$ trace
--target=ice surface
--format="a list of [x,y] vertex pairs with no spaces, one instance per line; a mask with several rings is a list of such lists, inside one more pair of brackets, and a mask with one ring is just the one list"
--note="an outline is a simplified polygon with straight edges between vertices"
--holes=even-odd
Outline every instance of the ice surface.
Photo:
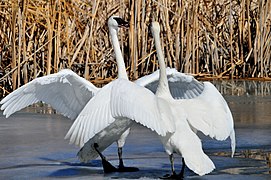
[[[70,179],[156,179],[170,172],[170,163],[166,154],[156,134],[139,125],[134,126],[125,146],[124,147],[124,165],[138,167],[141,171],[130,173],[120,173],[104,174],[100,159],[93,160],[87,164],[83,164],[79,162],[76,156],[78,148],[73,145],[69,145],[68,140],[64,140],[65,135],[73,121],[56,114],[44,114],[31,111],[36,111],[45,110],[40,108],[28,108],[13,115],[7,119],[1,113],[0,118],[0,179],[57,179],[61,178]],[[216,169],[210,174],[201,177],[186,169],[185,174],[186,179],[202,179],[206,180],[219,179],[243,179],[248,180],[261,179],[271,179],[271,169],[267,166],[266,155],[271,152],[271,94],[247,93],[238,94],[229,92],[227,87],[220,87],[225,92],[224,96],[229,104],[234,116],[237,143],[237,150],[235,158],[230,158],[230,145],[229,141],[220,142],[199,135],[202,139],[204,150],[209,155],[216,165]],[[118,161],[116,143],[107,148],[103,153],[112,164],[117,165]],[[176,156],[176,170],[180,170],[181,166],[181,161],[180,157]],[[252,90],[250,85],[250,92],[256,92]]]

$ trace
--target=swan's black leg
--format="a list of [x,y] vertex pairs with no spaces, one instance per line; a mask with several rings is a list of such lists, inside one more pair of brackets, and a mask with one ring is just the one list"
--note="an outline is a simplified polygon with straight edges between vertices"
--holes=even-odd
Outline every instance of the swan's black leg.
[[169,157],[170,159],[171,164],[171,168],[172,174],[170,175],[168,174],[160,178],[163,179],[178,179],[182,180],[184,176],[185,163],[183,157],[182,160],[182,164],[183,162],[182,167],[180,174],[177,175],[175,171],[174,164],[174,158],[172,153]]
[[119,147],[118,149],[119,163],[118,171],[121,172],[132,172],[139,171],[139,169],[135,167],[125,167],[123,162],[122,153],[122,147]]
[[171,166],[172,176],[174,176],[175,178],[176,174],[174,164],[174,157],[172,153],[169,157],[170,157]]
[[94,143],[94,148],[97,152],[101,158],[102,159],[102,163],[104,171],[104,173],[118,172],[117,171],[119,170],[117,168],[112,165],[111,164],[111,163],[107,161],[104,155],[102,155],[102,154],[97,148],[99,147],[97,143]]
[[175,171],[174,164],[174,158],[173,154],[170,154],[169,157],[171,165],[171,170],[172,174],[170,175],[171,174],[167,174],[160,178],[163,179],[177,179],[178,176]]
[[123,168],[124,166],[123,160],[122,157],[122,147],[118,147],[118,151],[119,161],[119,168]]
[[179,176],[182,180],[184,177],[185,163],[183,156],[182,159],[182,167],[181,171],[179,175]]

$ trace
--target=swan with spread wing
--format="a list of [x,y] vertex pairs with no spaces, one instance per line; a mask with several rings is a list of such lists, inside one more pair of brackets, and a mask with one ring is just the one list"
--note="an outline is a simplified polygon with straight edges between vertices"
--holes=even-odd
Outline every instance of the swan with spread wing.
[[[117,141],[119,161],[119,168],[114,168],[104,159],[102,160],[109,165],[104,168],[105,172],[112,171],[117,171],[121,172],[130,171],[137,171],[137,168],[129,167],[125,167],[122,158],[122,149],[128,136],[130,131],[130,127],[134,121],[118,120],[117,123],[111,124],[114,120],[108,107],[111,87],[108,85],[102,88],[98,88],[85,79],[68,69],[64,69],[57,73],[37,78],[19,88],[8,95],[0,102],[1,106],[1,110],[4,110],[3,114],[8,118],[12,114],[32,104],[42,101],[49,104],[61,114],[73,120],[78,119],[72,126],[73,128],[78,122],[85,121],[87,117],[84,113],[87,111],[91,112],[95,112],[97,122],[93,120],[86,126],[86,123],[83,127],[84,131],[76,131],[76,129],[71,128],[65,137],[67,138],[71,137],[70,142],[82,147],[84,146],[78,154],[80,160],[85,162],[97,158],[98,154],[97,150],[102,151],[115,142]],[[109,32],[112,42],[117,64],[118,72],[118,78],[128,79],[125,66],[118,39],[118,31],[120,27],[127,27],[129,23],[117,16],[111,16],[108,21]],[[174,69],[166,69],[169,75],[177,71]],[[87,104],[91,99],[96,104],[93,106],[87,106]],[[152,75],[158,79],[157,72]],[[102,107],[107,107],[107,109],[98,109]],[[94,143],[99,146],[94,147]],[[108,89],[110,93],[106,93]],[[145,80],[141,82],[147,82]]]
[[[183,89],[178,89],[171,93],[168,81],[174,82],[173,78],[168,80],[167,77],[165,64],[159,38],[160,27],[157,22],[152,22],[152,32],[154,37],[157,54],[160,67],[158,86],[155,94],[147,89],[130,82],[126,80],[120,79],[116,81],[112,88],[111,95],[111,109],[113,117],[126,117],[134,120],[138,122],[143,121],[148,121],[155,108],[161,116],[159,122],[167,122],[167,124],[173,126],[175,130],[174,132],[170,131],[164,136],[159,135],[166,151],[170,158],[172,173],[168,178],[182,178],[184,173],[184,165],[199,175],[204,175],[211,172],[215,167],[211,159],[206,155],[202,149],[202,145],[200,140],[192,128],[200,131],[209,136],[218,140],[224,140],[230,136],[233,155],[235,150],[235,135],[232,115],[226,102],[222,96],[211,83],[206,82],[202,83],[198,82],[192,77],[181,74],[177,75],[181,80]],[[174,169],[173,153],[180,154],[183,158],[183,166],[180,174],[177,175]],[[177,94],[181,95],[176,101]],[[167,127],[163,126],[164,130],[167,131]],[[178,90],[182,90],[178,94]],[[173,98],[173,93],[176,99]]]
[[[1,106],[1,110],[4,110],[3,114],[8,118],[12,114],[32,104],[42,101],[49,104],[61,114],[73,120],[75,120],[89,101],[91,99],[96,96],[100,97],[102,93],[99,93],[102,88],[97,88],[90,82],[68,69],[64,69],[57,73],[37,78],[15,90],[7,96],[0,102]],[[109,31],[113,46],[116,58],[118,71],[118,78],[128,79],[124,62],[121,52],[118,40],[118,36],[117,34],[120,27],[128,27],[129,23],[117,16],[111,16],[108,21]],[[126,171],[126,170],[123,164],[122,155],[122,148],[124,145],[125,140],[129,133],[130,129],[126,128],[115,140],[118,144],[118,151],[121,171]],[[94,129],[95,133],[100,131],[100,127],[95,127]],[[82,147],[84,143],[75,143]],[[128,169],[128,171],[137,170],[137,168]],[[96,152],[96,158],[98,155]]]
[[[164,68],[166,72],[166,78],[162,77],[163,79],[167,79],[170,93],[178,105],[186,115],[190,127],[194,130],[200,131],[214,139],[221,140],[225,140],[229,135],[231,139],[232,156],[235,150],[235,136],[233,128],[233,119],[229,108],[226,102],[214,85],[209,82],[198,82],[193,76],[180,73],[175,68]],[[111,144],[128,128],[134,123],[130,119],[119,119],[117,115],[115,120],[110,113],[112,107],[110,107],[111,95],[115,97],[114,93],[110,95],[111,89],[114,85],[110,85],[110,90],[104,91],[100,96],[104,98],[103,102],[97,95],[85,108],[84,118],[79,118],[70,130],[67,137],[70,137],[72,133],[74,135],[70,142],[80,141],[85,142],[78,154],[79,159],[84,162],[87,162],[97,157],[97,150],[102,151]],[[140,86],[144,86],[149,89],[154,93],[157,91],[160,71],[159,70],[149,75],[142,77],[134,82]],[[134,95],[132,90],[128,90],[124,88],[124,91],[135,97],[135,100],[145,99]],[[147,107],[142,109],[148,109],[148,101],[138,103],[142,107]],[[137,107],[133,106],[134,101],[132,100],[126,104],[127,108],[132,106],[136,111]],[[74,127],[83,127],[92,128],[92,130],[84,131]],[[101,113],[111,120],[105,122],[101,117]],[[100,127],[100,132],[95,132],[95,126]],[[99,147],[98,149],[93,145],[97,143]],[[97,101],[101,103],[99,108],[97,105]],[[98,109],[94,110],[93,105]],[[142,114],[138,110],[137,114]],[[128,114],[118,114],[125,116]],[[89,131],[94,132],[89,135]],[[130,99],[124,97],[121,99]],[[129,116],[132,120],[134,117]]]

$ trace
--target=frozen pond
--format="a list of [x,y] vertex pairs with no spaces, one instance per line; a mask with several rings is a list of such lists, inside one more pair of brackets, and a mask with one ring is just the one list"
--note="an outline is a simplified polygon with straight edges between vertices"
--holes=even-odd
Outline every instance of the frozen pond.
[[[1,113],[0,118],[0,179],[59,179],[63,178],[68,179],[156,179],[170,172],[170,163],[166,154],[159,140],[155,134],[147,129],[138,125],[134,126],[125,146],[124,147],[124,163],[128,166],[133,166],[138,167],[141,171],[130,173],[115,173],[104,175],[100,159],[98,158],[86,164],[80,163],[76,157],[78,148],[73,145],[69,145],[68,141],[63,139],[73,121],[56,114],[42,113],[49,111],[46,107],[40,107],[36,108],[30,107],[19,112],[7,119]],[[234,82],[225,81],[221,82],[214,82],[229,104],[234,116],[237,143],[236,156],[230,159],[230,145],[229,141],[219,142],[202,136],[203,145],[205,152],[209,155],[216,165],[216,169],[210,174],[201,177],[186,169],[185,174],[185,179],[244,179],[248,180],[261,179],[271,179],[270,161],[268,166],[268,159],[271,160],[271,82],[262,82],[244,81]],[[108,159],[112,164],[117,165],[118,161],[116,144],[112,144],[104,153]],[[181,160],[178,156],[175,161],[177,171],[181,166]]]

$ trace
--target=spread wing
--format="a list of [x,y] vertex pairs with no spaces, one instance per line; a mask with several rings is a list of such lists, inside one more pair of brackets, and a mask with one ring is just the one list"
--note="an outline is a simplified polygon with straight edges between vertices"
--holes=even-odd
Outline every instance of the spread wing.
[[[148,90],[142,87],[139,87],[133,83],[127,80],[119,79],[108,84],[101,89],[86,105],[82,111],[78,116],[74,122],[72,126],[65,137],[65,139],[70,138],[70,143],[73,143],[81,147],[88,141],[92,138],[97,134],[101,132],[106,128],[110,126],[114,126],[115,123],[121,122],[125,125],[129,126],[131,124],[124,121],[115,121],[118,119],[128,118],[137,122],[155,131],[160,135],[164,135],[168,132],[173,132],[172,124],[168,123],[162,122],[159,112],[155,105],[157,100],[154,94]],[[118,128],[114,128],[114,130],[104,135],[110,136],[114,136],[115,133],[118,133]],[[140,99],[148,102],[151,106],[145,104],[146,108],[143,108],[143,106],[138,106],[138,103],[142,103]],[[138,93],[138,87],[141,90],[146,90],[148,95],[141,97],[140,91]],[[136,90],[130,88],[134,88],[135,85]],[[124,125],[119,125],[117,126],[121,127]],[[168,129],[165,127],[170,127]],[[143,112],[139,111],[143,110]]]
[[[170,91],[173,98],[177,100],[176,106],[180,106],[180,108],[184,108],[188,116],[188,120],[191,125],[196,129],[203,132],[204,134],[209,136],[218,140],[224,140],[230,136],[232,148],[232,152],[236,151],[235,150],[235,134],[233,126],[233,120],[231,112],[225,100],[212,83],[206,82],[203,83],[198,81],[192,76],[177,72],[177,70],[172,68],[167,68],[167,76],[169,84]],[[134,82],[149,89],[155,93],[158,85],[159,77],[159,70],[158,70],[150,75],[147,75]]]
[[229,137],[231,138],[232,154],[235,150],[235,136],[233,118],[230,110],[224,98],[215,87],[214,85],[209,82],[204,82],[204,90],[201,95],[193,99],[187,99],[177,100],[176,105],[184,109],[188,117],[187,119],[191,126],[209,136],[218,140],[224,140]]
[[92,83],[79,76],[71,70],[65,69],[57,73],[37,78],[19,88],[11,93],[7,96],[0,102],[1,106],[1,110],[4,110],[3,114],[8,117],[15,112],[20,110],[34,103],[41,101],[51,105],[55,109],[63,115],[71,119],[75,119],[80,112],[88,101],[94,96],[99,89],[95,87]]
[[[171,94],[174,99],[191,99],[196,97],[200,95],[203,91],[204,87],[203,83],[200,82],[196,80],[193,76],[178,72],[176,69],[172,68],[167,68],[166,71],[170,90]],[[159,80],[159,70],[158,70],[153,73],[140,78],[135,83],[141,86],[143,86],[149,89],[153,92],[155,93],[157,89]]]
[[168,104],[164,100],[157,97],[150,91],[147,89],[138,85],[127,80],[122,79],[118,79],[112,89],[111,102],[111,108],[113,117],[119,118],[120,117],[126,117],[135,121],[147,127],[156,132],[160,135],[165,136],[168,132],[170,133],[175,131],[175,125],[173,119],[171,110]]
[[93,137],[99,132],[104,129],[116,120],[111,116],[110,102],[110,98],[112,87],[114,81],[113,81],[102,88],[86,105],[80,113],[72,125],[65,137],[65,139],[71,138],[70,139],[70,143],[73,143],[81,147],[90,139]]

